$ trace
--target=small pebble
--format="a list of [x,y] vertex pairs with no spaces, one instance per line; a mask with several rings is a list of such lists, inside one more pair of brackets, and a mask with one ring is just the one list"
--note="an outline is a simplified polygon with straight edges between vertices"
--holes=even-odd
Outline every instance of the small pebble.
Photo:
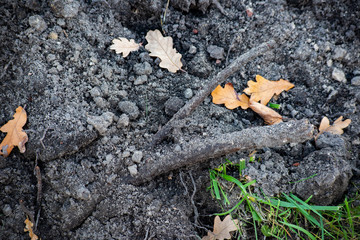
[[143,157],[143,155],[142,151],[134,151],[132,158],[132,161],[135,163],[140,163]]
[[191,54],[195,54],[197,52],[197,48],[193,45],[191,45],[188,52]]
[[130,122],[129,118],[127,114],[122,114],[119,118],[119,119],[117,123],[117,128],[120,128],[118,129],[125,127],[127,127],[128,126]]
[[334,51],[334,54],[333,59],[336,60],[340,61],[344,58],[347,53],[348,52],[344,49],[339,47],[336,47]]
[[352,77],[351,84],[356,86],[360,86],[360,76],[357,76],[353,78]]
[[348,82],[347,81],[345,75],[345,74],[341,69],[335,68],[334,67],[332,74],[332,78],[337,81],[344,83]]
[[148,77],[146,76],[148,75],[140,75],[142,76],[138,76],[134,82],[134,85],[140,85],[146,82],[147,82]]
[[134,177],[135,176],[138,174],[137,165],[135,164],[130,166],[129,165],[128,169],[130,173],[130,175]]
[[47,29],[47,25],[43,18],[42,17],[38,15],[33,15],[35,16],[30,16],[28,22],[29,20],[29,23],[30,27],[34,28],[36,31],[41,32],[42,32]]
[[184,104],[183,100],[177,97],[170,97],[165,103],[165,113],[169,115],[170,116],[174,115]]
[[105,135],[108,129],[107,128],[112,124],[114,115],[112,112],[106,112],[99,116],[90,116],[90,114],[87,118],[87,123],[93,126],[101,135]]
[[130,101],[121,101],[123,102],[119,102],[118,105],[119,110],[123,112],[124,113],[128,114],[129,118],[133,120],[137,118],[139,115],[139,109],[135,103]]
[[130,151],[124,151],[122,154],[122,158],[126,158],[130,156]]
[[143,62],[145,63],[139,63],[135,64],[133,69],[136,74],[140,76],[143,75],[150,75],[152,73],[152,69],[151,65],[147,62]]
[[193,96],[193,92],[191,88],[187,88],[184,92],[184,94],[185,98],[189,99]]
[[58,34],[55,32],[50,32],[49,36],[48,37],[49,39],[56,40],[58,39]]
[[217,45],[211,45],[207,47],[207,51],[210,55],[210,57],[216,59],[220,59],[220,60],[224,59],[224,48],[216,46]]

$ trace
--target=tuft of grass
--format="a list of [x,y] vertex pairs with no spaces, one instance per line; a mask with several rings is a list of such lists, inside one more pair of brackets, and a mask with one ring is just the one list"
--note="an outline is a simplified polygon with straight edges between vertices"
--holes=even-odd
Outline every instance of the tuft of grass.
[[[347,239],[351,240],[360,239],[360,205],[356,207],[355,202],[360,200],[360,194],[351,200],[345,198],[344,203],[338,206],[319,206],[309,204],[311,197],[303,201],[292,193],[288,194],[283,193],[277,197],[271,197],[267,196],[263,193],[259,196],[253,192],[256,180],[248,181],[242,172],[246,167],[244,158],[237,163],[233,163],[226,159],[226,163],[222,164],[209,172],[210,178],[210,190],[212,195],[218,202],[223,212],[214,215],[226,215],[231,214],[235,217],[252,231],[253,231],[256,239],[260,238],[260,233],[265,237],[272,237],[278,239]],[[230,206],[229,196],[236,187],[240,193],[239,200],[234,206]]]

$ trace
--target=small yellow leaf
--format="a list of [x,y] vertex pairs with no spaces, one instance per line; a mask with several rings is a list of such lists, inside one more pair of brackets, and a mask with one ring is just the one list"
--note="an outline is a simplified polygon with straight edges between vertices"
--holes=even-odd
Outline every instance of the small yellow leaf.
[[25,224],[24,232],[29,232],[29,236],[31,239],[32,240],[38,240],[38,236],[35,234],[34,233],[32,227],[33,229],[33,224],[27,217],[25,221],[24,220]]
[[257,102],[253,101],[250,98],[250,106],[249,106],[252,110],[258,114],[264,119],[265,123],[271,125],[276,124],[282,122],[282,116],[278,113],[272,109],[268,107]]
[[150,52],[150,56],[161,58],[160,67],[165,68],[174,73],[182,68],[182,64],[181,59],[182,55],[176,51],[173,47],[173,39],[170,37],[163,37],[159,30],[155,30],[153,31],[149,31],[146,36],[146,39],[148,43],[145,47]]
[[230,109],[234,109],[240,106],[243,109],[247,109],[249,106],[249,98],[244,94],[240,95],[235,91],[233,86],[231,83],[227,83],[223,89],[219,84],[211,94],[213,98],[213,103],[216,104],[225,104],[226,108]]
[[135,43],[134,39],[129,40],[125,38],[118,38],[120,39],[115,39],[112,41],[113,43],[110,47],[111,50],[115,50],[117,54],[123,53],[123,56],[124,58],[128,56],[130,52],[139,50],[140,44]]
[[319,135],[325,132],[328,132],[334,134],[339,135],[343,134],[343,129],[347,127],[351,122],[350,118],[343,121],[342,122],[343,116],[341,116],[332,124],[334,125],[330,125],[329,119],[326,117],[323,118],[320,124],[319,128],[319,132],[315,138],[316,139],[317,139]]
[[289,82],[289,81],[281,79],[278,81],[270,81],[266,79],[259,75],[256,75],[256,80],[257,82],[252,81],[248,81],[248,88],[244,89],[244,92],[249,95],[251,95],[250,99],[256,102],[260,101],[261,104],[266,105],[270,100],[273,96],[274,94],[279,95],[283,90],[287,91],[295,86]]
[[21,153],[24,153],[26,149],[24,144],[28,141],[28,137],[26,133],[24,132],[22,128],[25,124],[27,120],[27,116],[26,112],[23,108],[19,106],[16,110],[16,113],[12,116],[15,118],[11,120],[0,128],[0,132],[1,131],[8,134],[6,136],[3,140],[0,145],[0,155],[7,157],[13,149],[17,145]]

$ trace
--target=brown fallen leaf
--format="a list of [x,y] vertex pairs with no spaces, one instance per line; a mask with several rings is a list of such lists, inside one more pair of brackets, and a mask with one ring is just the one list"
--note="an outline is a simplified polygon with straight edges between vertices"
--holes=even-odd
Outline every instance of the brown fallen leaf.
[[247,109],[249,106],[249,98],[244,94],[240,95],[235,91],[233,85],[230,83],[226,83],[223,89],[219,84],[211,94],[213,98],[213,103],[216,104],[225,104],[225,107],[229,109],[234,109],[240,106],[243,109]]
[[270,81],[266,79],[259,75],[256,75],[256,80],[257,82],[252,81],[248,81],[248,88],[244,89],[244,92],[249,95],[251,95],[250,99],[256,102],[260,101],[261,104],[266,105],[270,100],[273,96],[274,94],[279,95],[283,90],[287,91],[295,86],[289,82],[289,81],[281,79],[278,81]]
[[150,56],[161,58],[160,67],[165,68],[174,73],[178,70],[181,70],[182,64],[181,59],[182,55],[179,53],[177,53],[175,48],[173,48],[173,39],[170,37],[163,37],[159,30],[155,30],[153,31],[149,31],[146,36],[148,43],[145,47],[150,52]]
[[268,107],[257,102],[253,101],[250,98],[250,103],[249,107],[255,112],[261,116],[264,120],[266,124],[271,125],[276,124],[282,122],[282,116],[278,113],[272,109]]
[[12,116],[15,118],[9,121],[4,125],[0,128],[0,132],[1,131],[8,134],[6,136],[3,140],[0,145],[0,155],[7,157],[11,152],[14,147],[14,146],[18,146],[19,149],[21,153],[24,153],[26,149],[24,144],[28,141],[28,137],[26,133],[24,132],[22,128],[25,124],[27,120],[27,116],[26,112],[23,108],[19,106],[16,110],[16,113]]
[[343,134],[343,129],[347,127],[351,122],[350,118],[343,121],[342,122],[343,116],[341,116],[332,124],[334,125],[330,125],[329,119],[326,117],[323,118],[320,124],[319,128],[319,132],[315,138],[315,140],[317,139],[319,135],[325,132],[328,132],[334,134],[339,135]]
[[38,236],[35,234],[34,233],[32,227],[33,229],[33,224],[27,217],[25,221],[24,220],[25,225],[24,232],[29,232],[29,236],[31,239],[32,240],[38,240]]
[[141,44],[139,44],[135,43],[134,39],[129,40],[125,38],[118,38],[120,39],[115,39],[112,41],[113,43],[110,47],[111,50],[115,50],[117,54],[123,53],[123,56],[124,58],[128,56],[130,52],[138,50]]
[[231,239],[231,237],[230,232],[235,231],[239,229],[238,222],[238,220],[233,220],[230,215],[227,215],[223,221],[221,221],[220,217],[216,216],[214,220],[214,227],[213,232],[209,231],[208,230],[208,235],[203,237],[202,240],[218,240]]

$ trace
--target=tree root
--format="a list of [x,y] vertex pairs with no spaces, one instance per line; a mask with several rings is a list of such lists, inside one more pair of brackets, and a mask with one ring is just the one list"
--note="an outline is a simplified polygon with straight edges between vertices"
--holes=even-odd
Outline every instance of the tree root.
[[[198,91],[196,95],[175,114],[173,116],[154,136],[150,145],[152,147],[161,142],[171,131],[173,127],[173,123],[186,117],[199,105],[203,102],[203,101],[217,86],[242,67],[248,62],[257,57],[276,47],[278,42],[273,39],[267,42],[263,43],[258,46],[251,49],[247,52],[243,54],[236,59],[228,66],[213,77],[203,88]],[[281,40],[279,37],[278,41]]]
[[164,155],[160,156],[151,153],[147,154],[146,163],[140,167],[138,175],[130,179],[130,183],[138,185],[151,180],[157,176],[182,167],[200,163],[208,159],[217,157],[238,151],[260,149],[266,147],[277,147],[289,143],[300,143],[313,138],[313,134],[314,126],[309,123],[307,119],[303,119],[280,123],[275,125],[251,128],[240,131],[224,134],[210,138],[201,139],[201,138],[192,140],[186,143],[181,146],[182,151],[174,152],[174,146],[165,146]]

